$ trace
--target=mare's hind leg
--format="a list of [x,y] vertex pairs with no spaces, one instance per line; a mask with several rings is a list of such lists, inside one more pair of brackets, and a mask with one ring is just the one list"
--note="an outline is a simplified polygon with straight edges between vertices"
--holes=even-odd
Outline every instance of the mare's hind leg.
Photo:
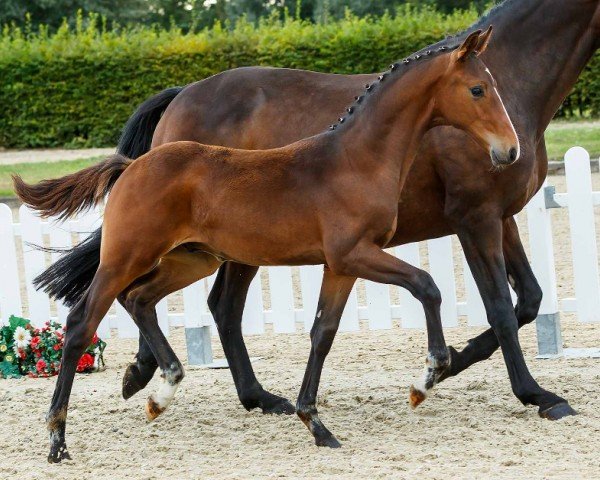
[[217,326],[223,349],[229,365],[240,401],[247,410],[260,408],[264,414],[295,414],[295,407],[285,398],[266,391],[258,381],[254,373],[242,335],[242,314],[249,286],[259,268],[255,267],[228,262],[220,268],[208,299],[208,304]]
[[[155,372],[158,367],[158,363],[148,343],[140,331],[138,352],[135,356],[135,362],[129,364],[124,374],[122,384],[122,396],[126,401],[141,390],[145,388],[152,378]],[[133,317],[132,313],[128,311],[129,314]]]
[[[155,307],[160,300],[169,294],[187,286],[213,273],[219,266],[221,262],[211,255],[203,253],[191,255],[184,248],[179,247],[161,259],[160,264],[151,272],[138,280],[119,296],[119,300],[131,315],[147,343],[152,355],[156,360],[162,371],[162,384],[160,390],[148,398],[146,409],[148,419],[153,420],[163,412],[169,406],[184,375],[183,367],[159,327]],[[124,392],[126,388],[126,381],[124,377]]]
[[337,448],[341,446],[339,442],[323,424],[319,418],[316,406],[317,393],[324,361],[329,352],[338,329],[342,313],[348,297],[356,279],[352,277],[335,275],[326,267],[324,271],[324,276],[320,294],[315,322],[311,330],[311,349],[302,385],[297,402],[297,414],[313,435],[317,446],[327,446],[333,448]]

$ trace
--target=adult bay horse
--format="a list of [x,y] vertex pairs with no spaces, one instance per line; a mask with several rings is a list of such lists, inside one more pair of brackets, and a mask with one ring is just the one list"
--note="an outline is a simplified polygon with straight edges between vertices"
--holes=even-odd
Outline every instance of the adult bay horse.
[[391,70],[383,74],[327,132],[272,150],[241,150],[183,141],[162,145],[133,162],[119,155],[69,176],[30,186],[15,176],[15,190],[25,203],[41,210],[43,215],[66,215],[98,202],[113,188],[105,209],[100,264],[87,292],[69,314],[61,368],[47,420],[51,439],[50,462],[57,462],[68,456],[65,440],[66,414],[77,361],[117,296],[128,308],[161,366],[163,382],[160,391],[149,398],[146,412],[152,420],[168,407],[183,376],[183,368],[159,328],[154,306],[161,298],[213,273],[225,260],[253,266],[326,264],[316,321],[311,332],[312,347],[297,404],[297,413],[312,433],[318,446],[340,447],[339,442],[319,419],[315,401],[323,364],[333,341],[348,294],[357,277],[407,288],[424,305],[430,335],[428,377],[423,382],[433,385],[449,364],[449,356],[442,333],[439,291],[429,275],[382,250],[396,232],[399,197],[422,137],[430,128],[447,124],[466,131],[490,156],[495,168],[511,164],[519,158],[519,141],[488,69],[477,55],[485,50],[492,30],[472,32],[458,48],[440,47],[391,66]]
[[[448,127],[435,128],[424,137],[418,160],[409,173],[400,203],[398,228],[389,245],[397,245],[457,233],[483,299],[491,329],[470,340],[461,352],[450,347],[452,361],[447,376],[454,376],[474,363],[489,358],[501,342],[513,390],[521,402],[537,405],[541,415],[554,420],[572,412],[563,399],[540,388],[528,371],[518,343],[518,328],[535,320],[543,294],[530,268],[513,216],[521,210],[542,184],[548,167],[543,132],[600,43],[600,0],[506,0],[466,31],[494,24],[495,32],[491,47],[482,56],[495,74],[499,88],[521,140],[522,154],[518,164],[502,172],[490,171],[480,159],[488,154],[458,130]],[[168,89],[144,103],[127,123],[118,151],[134,158],[163,143],[178,140],[193,140],[216,145],[257,149],[278,147],[319,132],[377,75],[335,75],[285,69],[245,68],[225,72],[187,87]],[[265,390],[254,375],[242,337],[241,318],[247,290],[257,268],[229,262],[220,268],[209,301],[242,405],[248,409],[259,407],[265,412],[294,412],[290,402]],[[75,247],[39,277],[39,285],[55,296],[75,305],[89,286],[99,264],[100,234],[98,230],[89,240]],[[144,338],[140,335],[140,352],[124,377],[123,394],[126,399],[147,385],[158,365]],[[518,297],[517,307],[513,309],[506,277],[510,278]],[[455,42],[450,38],[438,46]]]

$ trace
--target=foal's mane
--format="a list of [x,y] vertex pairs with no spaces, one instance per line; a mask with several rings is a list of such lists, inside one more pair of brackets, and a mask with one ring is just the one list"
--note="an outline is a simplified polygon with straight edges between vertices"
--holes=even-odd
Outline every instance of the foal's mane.
[[423,48],[403,59],[390,65],[389,69],[384,72],[378,77],[377,81],[371,84],[367,84],[365,92],[362,95],[355,97],[355,102],[346,109],[346,113],[338,119],[337,123],[330,125],[329,130],[335,130],[340,125],[346,122],[357,110],[360,105],[365,102],[370,95],[383,81],[393,79],[395,80],[400,78],[412,68],[416,63],[421,64],[423,59],[431,59],[454,50],[458,48],[467,35],[478,29],[483,29],[484,26],[487,27],[491,20],[498,15],[522,0],[506,0],[496,5],[474,23],[463,31]]
[[394,83],[399,80],[417,64],[419,65],[423,64],[425,59],[433,59],[454,50],[460,46],[460,42],[454,42],[454,45],[433,45],[422,50],[398,62],[391,64],[388,70],[382,73],[374,83],[366,85],[366,90],[362,95],[355,97],[355,101],[351,106],[346,109],[346,114],[338,119],[337,123],[330,126],[329,130],[336,130],[338,126],[345,123],[358,109],[363,104],[368,104],[372,98],[371,94],[384,88],[379,85],[383,83]]

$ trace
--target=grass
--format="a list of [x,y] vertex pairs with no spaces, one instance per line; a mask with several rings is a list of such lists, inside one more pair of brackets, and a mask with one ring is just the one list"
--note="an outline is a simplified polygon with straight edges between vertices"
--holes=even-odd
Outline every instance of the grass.
[[[546,139],[549,158],[555,160],[561,160],[568,149],[574,146],[581,146],[587,149],[592,158],[598,158],[600,154],[600,122],[572,122],[558,121],[552,123],[546,132]],[[43,179],[59,177],[82,169],[98,161],[101,157],[88,159],[69,161],[30,163],[25,163],[10,165],[0,165],[0,197],[13,197],[11,174],[18,173],[28,182],[37,182]]]
[[600,157],[600,122],[568,122],[561,121],[552,123],[547,130],[545,135],[549,159],[562,160],[568,149],[574,146],[580,146],[585,148],[590,154],[592,159]]
[[101,159],[101,157],[88,159],[68,161],[29,163],[24,163],[9,165],[0,165],[0,197],[14,197],[11,175],[14,173],[21,175],[26,182],[37,182],[44,179],[60,177],[69,174],[87,167]]

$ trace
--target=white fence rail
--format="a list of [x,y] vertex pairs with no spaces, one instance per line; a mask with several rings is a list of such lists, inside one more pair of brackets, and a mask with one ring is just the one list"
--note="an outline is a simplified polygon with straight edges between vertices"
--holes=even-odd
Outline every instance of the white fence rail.
[[[14,220],[12,210],[6,205],[0,203],[0,319],[6,320],[10,314],[28,315],[34,324],[41,324],[51,317],[64,321],[68,312],[60,303],[53,309],[53,302],[42,292],[36,291],[32,284],[33,279],[61,255],[53,253],[50,257],[42,251],[32,248],[30,244],[64,248],[82,240],[101,224],[101,215],[97,212],[92,212],[73,220],[61,223],[51,220],[42,220],[24,205],[19,210],[19,223]],[[292,267],[268,267],[268,287],[263,283],[259,274],[251,284],[243,320],[244,332],[250,334],[264,333],[266,323],[272,323],[274,332],[289,333],[302,328],[307,331],[311,328],[316,308],[322,276],[322,266],[308,266],[299,268],[299,280],[302,308],[295,308]],[[400,319],[403,328],[424,328],[425,320],[421,305],[406,290],[400,293],[400,304],[392,304],[389,286],[365,281],[366,305],[359,306],[356,288],[352,292],[339,329],[348,331],[359,330],[360,320],[368,320],[369,329],[391,329],[393,319]],[[431,273],[441,289],[444,300],[442,314],[444,326],[458,326],[458,315],[467,315],[469,325],[485,325],[485,313],[473,279],[467,280],[467,293],[473,304],[456,302],[455,272],[451,236],[426,242]],[[214,275],[183,290],[183,313],[169,313],[169,303],[173,303],[173,296],[157,306],[162,329],[168,333],[169,325],[184,325],[188,327],[208,326],[213,323],[206,304],[206,294],[214,279]],[[116,303],[114,312],[101,325],[101,334],[108,335],[111,328],[116,329],[121,337],[137,336],[138,330],[122,307]],[[396,247],[395,254],[415,265],[420,265],[421,261],[418,243]],[[263,297],[269,295],[271,307],[268,311],[263,308]],[[23,252],[21,266],[17,260],[19,249]]]
[[[559,304],[566,311],[576,310],[581,321],[600,322],[600,292],[593,206],[600,204],[600,192],[592,192],[589,156],[582,148],[570,149],[565,159],[568,189],[567,194],[556,194],[549,188],[542,189],[532,200],[527,208],[533,269],[545,293],[541,311],[542,328],[540,333],[545,339],[539,346],[544,351],[550,341],[558,351],[561,347],[558,319]],[[32,285],[32,279],[58,257],[31,248],[28,243],[64,248],[82,239],[101,224],[99,212],[91,212],[75,220],[62,223],[43,221],[25,207],[20,207],[18,223],[13,217],[12,209],[0,203],[0,322],[5,321],[10,314],[27,315],[37,325],[53,316],[64,322],[68,310],[62,305],[53,305],[46,295],[35,290]],[[264,333],[266,323],[271,323],[275,332],[286,333],[310,329],[316,309],[322,274],[322,266],[306,266],[299,269],[300,308],[295,304],[293,275],[291,267],[273,267],[268,269],[268,289],[258,274],[250,288],[243,319],[243,332],[250,334]],[[428,269],[442,292],[442,318],[444,326],[450,327],[459,325],[459,317],[465,316],[467,325],[487,325],[483,303],[463,256],[462,265],[455,265],[451,236],[425,242],[426,257],[421,259],[420,244],[405,245],[395,249],[395,255],[416,266],[427,263]],[[352,291],[339,328],[346,331],[359,330],[361,320],[366,320],[369,329],[389,329],[397,319],[403,328],[425,328],[422,306],[405,290],[401,290],[399,304],[393,303],[389,286],[365,282],[366,303],[359,305],[356,289]],[[558,300],[549,208],[569,207],[576,299]],[[158,316],[162,328],[167,334],[170,326],[200,327],[214,325],[206,304],[206,293],[214,280],[213,276],[183,290],[183,308],[177,313],[169,312],[173,296],[158,304]],[[114,311],[100,325],[100,334],[107,337],[113,327],[121,337],[137,337],[137,329],[123,308],[117,305]],[[456,274],[463,270],[466,301],[457,303]],[[271,309],[265,312],[262,295],[269,295]],[[23,253],[21,263],[17,254],[20,249]]]

